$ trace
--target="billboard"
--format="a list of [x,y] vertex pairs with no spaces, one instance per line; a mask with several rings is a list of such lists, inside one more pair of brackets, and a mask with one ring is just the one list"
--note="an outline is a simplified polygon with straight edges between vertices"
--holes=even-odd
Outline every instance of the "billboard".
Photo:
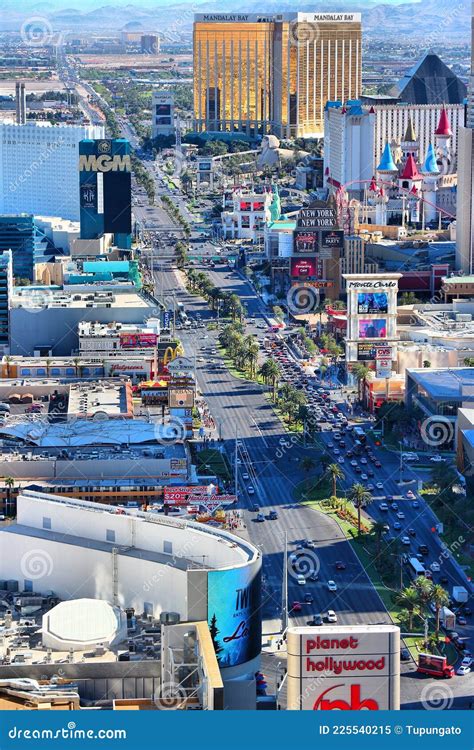
[[318,270],[319,272],[317,258],[313,257],[314,258],[292,258],[290,262],[290,273],[292,277],[315,277],[319,276]]
[[301,209],[297,223],[299,228],[331,229],[337,227],[337,213],[334,207],[321,203],[321,205],[315,205]]
[[394,625],[339,626],[323,625],[317,629],[306,627],[289,628],[287,636],[288,656],[287,660],[288,678],[288,710],[399,710],[400,646],[400,629]]
[[221,668],[237,666],[259,656],[261,649],[261,576],[260,561],[257,565],[224,570],[210,571],[208,575],[208,624],[217,659]]
[[155,108],[155,114],[158,116],[168,116],[168,118],[171,114],[171,104],[157,104]]
[[373,361],[379,359],[392,359],[392,347],[373,343],[359,343],[357,346],[358,355],[357,357],[358,361]]
[[81,186],[80,193],[80,208],[87,209],[97,211],[98,202],[97,197],[97,185],[88,185],[86,184]]
[[157,343],[157,335],[154,333],[119,333],[119,339],[121,348],[127,349],[142,348],[148,348],[155,347]]
[[296,233],[295,242],[295,253],[315,253],[319,247],[319,231],[300,231]]
[[358,314],[388,314],[388,297],[386,292],[359,292],[357,296]]
[[366,320],[362,319],[358,321],[359,325],[358,335],[360,339],[369,338],[385,338],[387,334],[387,319],[372,319]]
[[335,250],[342,251],[344,246],[344,234],[343,230],[332,230],[328,231],[321,231],[321,248],[327,250]]
[[184,408],[191,409],[194,405],[194,391],[191,389],[177,389],[169,388],[168,398],[169,408]]
[[390,357],[390,359],[386,359],[376,358],[376,378],[389,378],[392,373],[392,361]]

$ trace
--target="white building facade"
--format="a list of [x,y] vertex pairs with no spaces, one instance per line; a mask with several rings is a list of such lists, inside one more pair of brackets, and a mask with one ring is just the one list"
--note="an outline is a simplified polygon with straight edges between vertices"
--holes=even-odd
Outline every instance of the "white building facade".
[[365,189],[365,181],[371,180],[375,170],[374,147],[374,134],[375,116],[368,109],[364,109],[358,101],[349,102],[344,106],[339,102],[331,102],[326,106],[324,124],[324,162],[325,182],[331,184],[336,188],[346,184],[349,194],[358,194]]
[[472,274],[474,270],[474,1],[472,11],[471,73],[466,124],[459,128],[459,158],[456,232],[456,268],[466,274]]
[[78,222],[80,215],[78,163],[79,155],[79,142],[84,139],[94,139],[105,138],[104,126],[84,125],[53,125],[43,122],[28,122],[24,125],[4,121],[0,125],[0,213],[26,213],[60,217]]

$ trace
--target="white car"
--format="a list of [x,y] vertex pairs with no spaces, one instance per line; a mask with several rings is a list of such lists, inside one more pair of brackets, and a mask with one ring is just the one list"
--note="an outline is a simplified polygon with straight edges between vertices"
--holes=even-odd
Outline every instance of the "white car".
[[405,519],[405,515],[403,511],[398,511],[396,515],[399,520],[403,520]]
[[334,610],[328,610],[327,615],[327,619],[329,623],[337,623],[337,616]]
[[384,486],[382,482],[377,482],[376,486],[377,488],[378,489],[383,490],[384,488]]
[[456,674],[459,676],[464,676],[470,673],[471,671],[471,667],[460,664],[462,665],[457,668]]
[[363,472],[360,476],[360,477],[362,481],[366,481],[368,479],[368,475],[364,473]]
[[327,584],[327,586],[328,590],[333,592],[336,591],[337,591],[337,585],[334,580],[329,580]]
[[461,666],[466,666],[471,667],[473,661],[471,657],[464,657],[460,665]]
[[249,474],[245,472],[244,474],[243,472],[242,479],[245,480],[249,480]]
[[406,497],[411,500],[414,500],[416,497],[414,493],[410,490],[408,490],[407,494],[406,492]]
[[382,503],[380,504],[379,505],[379,510],[382,511],[388,511],[388,507],[387,503]]
[[440,565],[438,562],[434,562],[429,565],[432,572],[440,572]]
[[345,460],[343,456],[339,456],[337,460],[338,460],[338,463],[343,464],[345,463]]
[[255,494],[255,490],[253,486],[251,485],[250,484],[247,488],[248,494],[251,495]]
[[306,583],[306,581],[305,576],[300,574],[297,578],[297,583],[300,585],[305,585]]
[[402,544],[406,546],[410,546],[411,542],[410,538],[407,536],[402,536],[400,541],[401,541]]

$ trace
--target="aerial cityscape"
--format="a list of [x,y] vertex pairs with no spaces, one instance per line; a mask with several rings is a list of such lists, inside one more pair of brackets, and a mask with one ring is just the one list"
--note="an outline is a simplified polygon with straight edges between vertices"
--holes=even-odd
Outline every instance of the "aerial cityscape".
[[279,3],[128,4],[7,2],[0,23],[0,704],[3,712],[32,711],[70,711],[97,717],[136,711],[183,711],[364,711],[427,712],[469,711],[474,703],[474,3],[338,1],[319,5]]

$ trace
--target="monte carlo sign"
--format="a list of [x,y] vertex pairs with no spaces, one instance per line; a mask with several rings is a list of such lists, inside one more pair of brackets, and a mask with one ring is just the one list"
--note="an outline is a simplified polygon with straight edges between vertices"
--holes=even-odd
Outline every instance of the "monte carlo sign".
[[328,626],[317,627],[301,627],[289,628],[287,635],[288,659],[288,710],[399,710],[400,650],[400,630],[396,625],[338,626]]

